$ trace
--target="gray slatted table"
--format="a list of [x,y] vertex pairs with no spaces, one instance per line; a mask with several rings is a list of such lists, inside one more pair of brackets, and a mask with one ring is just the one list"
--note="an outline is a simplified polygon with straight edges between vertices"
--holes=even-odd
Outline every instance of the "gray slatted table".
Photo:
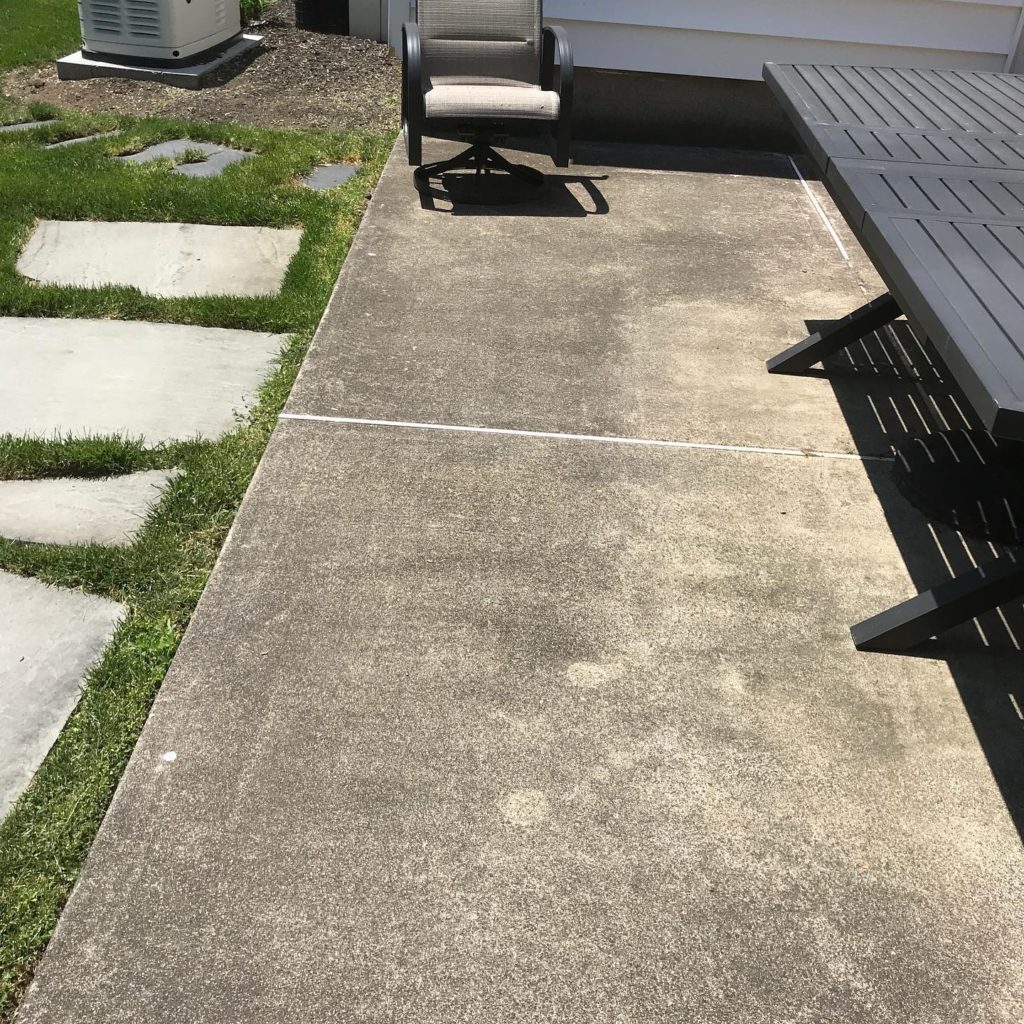
[[[889,288],[889,292],[769,361],[770,372],[799,372],[904,314],[930,341],[982,421],[997,437],[1024,438],[1024,78],[990,73],[820,66],[766,65],[764,77],[793,122],[836,203]],[[1024,593],[1024,566],[1004,557],[854,627],[854,641],[863,649],[904,649]]]
[[1024,83],[1020,77],[995,73],[817,65],[766,65],[766,80],[799,129],[803,124],[950,133],[960,136],[978,134],[998,136],[1024,136]]

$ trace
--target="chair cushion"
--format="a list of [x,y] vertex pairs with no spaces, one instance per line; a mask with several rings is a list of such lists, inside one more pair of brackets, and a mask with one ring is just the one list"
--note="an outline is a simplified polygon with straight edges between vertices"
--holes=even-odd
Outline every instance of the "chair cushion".
[[464,84],[437,84],[429,87],[424,96],[426,117],[448,119],[471,118],[558,120],[561,99],[557,92],[522,85]]

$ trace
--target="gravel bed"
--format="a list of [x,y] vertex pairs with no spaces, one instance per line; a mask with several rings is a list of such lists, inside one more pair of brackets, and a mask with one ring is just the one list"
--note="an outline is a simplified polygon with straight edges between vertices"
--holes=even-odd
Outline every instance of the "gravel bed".
[[24,101],[40,101],[86,112],[107,111],[136,115],[159,115],[215,122],[247,123],[270,128],[354,129],[387,132],[399,128],[401,65],[386,45],[367,40],[302,31],[295,26],[294,0],[281,0],[269,8],[264,21],[247,30],[264,36],[264,47],[254,56],[245,56],[224,69],[217,84],[197,92],[167,87],[156,83],[114,79],[60,82],[53,65],[19,69],[7,75],[1,90]]

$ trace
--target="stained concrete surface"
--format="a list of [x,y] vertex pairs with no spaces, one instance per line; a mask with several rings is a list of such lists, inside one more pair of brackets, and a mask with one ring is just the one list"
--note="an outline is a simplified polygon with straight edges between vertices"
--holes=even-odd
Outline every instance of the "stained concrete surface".
[[126,611],[122,605],[101,598],[47,585],[0,571],[0,817],[2,817],[33,776],[75,706],[87,670],[98,657]]
[[1017,1021],[1022,1010],[1022,850],[948,670],[941,661],[858,655],[845,626],[911,586],[861,463],[290,423],[277,431],[23,1012],[21,1022],[197,1021],[578,1022]]
[[0,536],[35,543],[68,545],[93,543],[110,546],[122,546],[130,544],[144,523],[148,513],[159,500],[169,484],[179,473],[174,470],[151,470],[102,479],[77,479],[69,478],[23,481],[0,481]]
[[0,318],[0,362],[5,368],[0,380],[0,432],[51,436],[55,433],[114,434],[143,438],[149,443],[200,436],[213,439],[234,428],[238,416],[251,406],[285,339],[274,334],[139,322],[17,318]]
[[304,179],[303,184],[316,191],[326,191],[342,185],[353,178],[360,169],[360,165],[354,164],[332,164],[318,167],[308,176]]
[[[884,290],[862,255],[851,270],[807,199],[787,157],[662,149],[654,151],[658,171],[606,163],[614,151],[580,147],[580,161],[567,173],[536,157],[532,161],[552,177],[548,198],[535,204],[500,208],[423,209],[402,152],[395,154],[374,195],[381,213],[360,232],[340,283],[346,299],[328,310],[326,339],[344,331],[345,347],[315,342],[287,407],[293,412],[842,451],[855,451],[849,428],[824,379],[768,376],[763,362],[807,333],[805,320],[841,317]],[[870,410],[857,425],[861,449],[886,454],[892,446]],[[886,386],[901,401],[909,386],[896,378]],[[426,158],[446,156],[450,149],[433,145]]]
[[153,162],[159,159],[179,159],[192,152],[198,152],[204,154],[204,159],[177,165],[172,168],[173,172],[191,177],[204,178],[218,177],[228,167],[252,158],[254,153],[214,144],[193,141],[186,139],[178,139],[152,145],[137,153],[125,155],[118,158],[124,162],[142,164]]
[[289,264],[299,248],[302,229],[184,224],[45,220],[38,223],[17,262],[18,272],[39,283],[87,288],[108,285],[131,286],[158,297],[182,297],[212,295],[260,296],[278,294]]
[[[894,490],[886,463],[378,426],[286,419],[276,431],[21,1014],[22,1023],[400,1021],[412,1024],[549,1021],[652,1024],[818,1024],[1010,1024],[1024,1014],[1021,731],[1017,613],[955,631],[910,659],[856,653],[847,627],[946,574],[927,526]],[[765,318],[780,300],[767,243],[741,274],[751,236],[728,216],[730,194],[790,245],[803,230],[821,281],[793,303],[840,311],[869,278],[857,251],[833,266],[816,247],[825,230],[797,181],[749,172],[764,159],[611,151],[591,176],[627,174],[638,192],[686,197],[697,219],[701,189],[722,212],[720,236],[710,222],[678,244],[704,247],[677,281],[679,301],[706,294],[689,339],[665,313],[666,347],[648,327],[638,350],[603,298],[617,279],[601,245],[578,249],[566,297],[591,335],[559,331],[542,350],[524,287],[570,227],[562,217],[486,212],[420,217],[400,155],[385,170],[291,407],[309,416],[388,414],[399,420],[484,414],[506,426],[662,426],[686,440],[856,448],[861,407],[880,410],[907,381],[852,369],[848,380],[803,379],[761,393],[752,350],[778,343],[751,315],[754,342],[717,328],[719,378],[697,370],[696,336],[718,324],[703,266],[717,269],[739,308],[743,288]],[[622,183],[607,191],[610,240],[617,240],[631,289],[618,293],[623,318],[642,322],[665,283],[633,278],[655,221]],[[435,301],[438,288],[474,307],[477,282],[494,300],[489,317],[469,322],[460,303]],[[432,229],[437,272],[407,276],[400,296],[394,266],[425,267]],[[684,357],[671,396],[652,369]],[[363,321],[400,327],[404,341],[364,330]],[[587,318],[588,301],[606,311],[607,325]],[[416,300],[426,353],[412,334]],[[405,226],[415,260],[394,242]],[[509,296],[492,284],[501,266]]]

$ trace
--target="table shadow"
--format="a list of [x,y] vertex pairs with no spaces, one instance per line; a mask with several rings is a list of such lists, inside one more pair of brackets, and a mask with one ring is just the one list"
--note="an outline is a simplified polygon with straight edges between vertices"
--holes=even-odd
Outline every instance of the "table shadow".
[[[861,454],[876,455],[879,430],[895,449],[907,440],[943,430],[983,427],[928,342],[917,336],[906,321],[898,321],[827,360],[823,370]],[[1011,817],[1024,840],[1024,601],[1014,601],[902,655],[946,662]],[[898,491],[892,479],[892,463],[875,461],[863,464],[916,589],[926,590],[977,565],[1011,553],[1021,558],[1021,550],[966,536],[947,526],[926,520]],[[828,321],[807,321],[809,332],[819,330]],[[894,594],[893,605],[913,594]],[[863,426],[873,420],[871,431]]]

